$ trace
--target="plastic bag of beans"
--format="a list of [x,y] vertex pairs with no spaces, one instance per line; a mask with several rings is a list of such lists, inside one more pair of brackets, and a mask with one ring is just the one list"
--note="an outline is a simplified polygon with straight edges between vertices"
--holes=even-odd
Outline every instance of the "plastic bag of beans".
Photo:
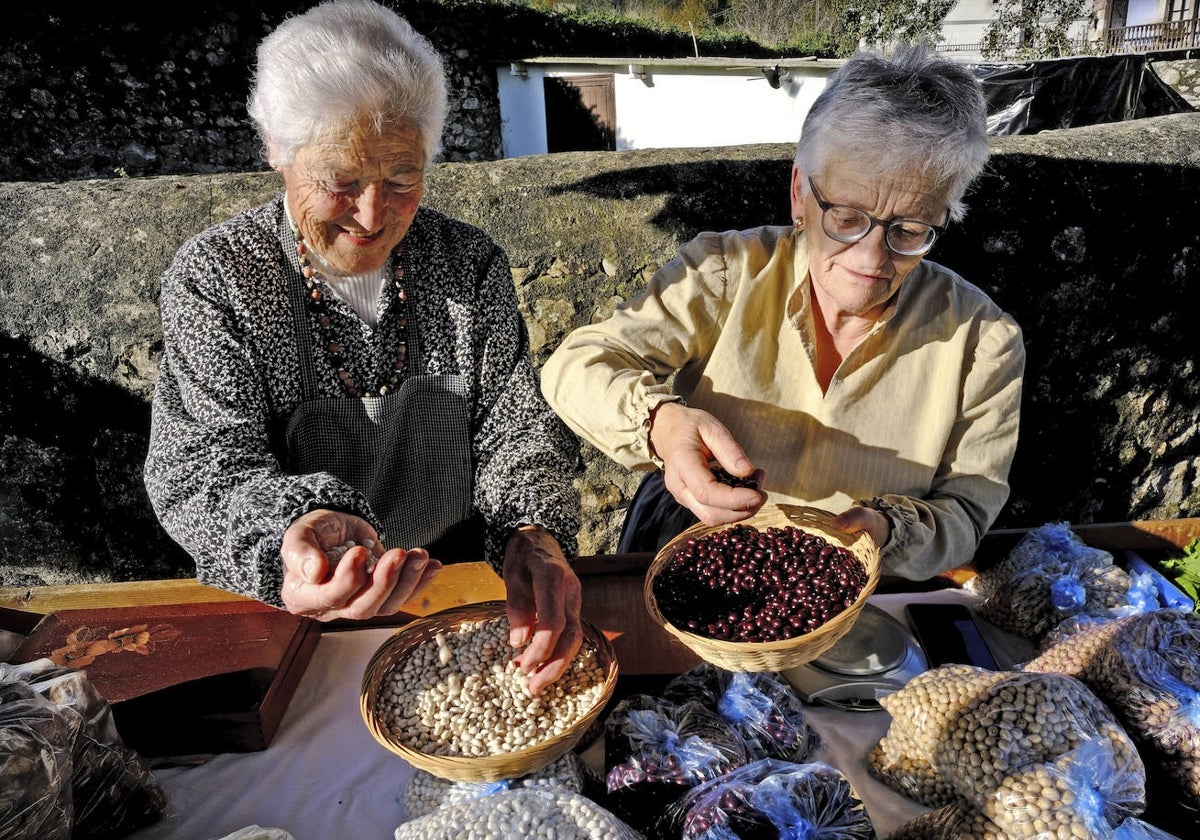
[[71,786],[71,736],[68,725],[52,703],[23,682],[13,681],[0,684],[0,837],[16,840],[35,840],[70,837],[74,814]]
[[1048,633],[1042,640],[1038,654],[1018,668],[1023,671],[1059,673],[1078,678],[1090,685],[1089,675],[1101,650],[1107,647],[1129,617],[1109,619],[1086,616],[1077,616],[1063,622]]
[[1136,578],[1111,563],[1111,555],[1102,552],[1107,565],[1097,565],[1098,557],[1081,556],[1065,566],[1058,562],[1028,568],[1016,574],[987,597],[978,608],[979,615],[1007,630],[1036,643],[1040,642],[1048,632],[1064,621],[1080,614],[1108,618],[1116,618],[1154,609],[1158,603],[1152,580],[1148,575],[1139,574]]
[[722,718],[703,704],[693,701],[679,704],[646,695],[633,695],[620,701],[605,720],[605,770],[606,804],[621,818],[636,829],[653,834],[659,817],[690,788],[750,762],[749,753],[744,739]]
[[964,588],[985,599],[1022,572],[1037,568],[1044,569],[1047,573],[1064,572],[1079,561],[1092,566],[1111,565],[1113,558],[1109,552],[1088,546],[1072,530],[1068,522],[1052,522],[1028,531],[1007,555],[993,567],[982,570],[964,584]]
[[1146,808],[1144,767],[1136,752],[1129,752],[1127,746],[1096,733],[1078,745],[1044,761],[1030,761],[1009,772],[989,791],[977,790],[968,798],[988,820],[1010,837],[1108,837],[1113,828],[1143,813]]
[[[1014,835],[1001,829],[965,801],[959,801],[926,812],[905,822],[888,835],[888,840],[1022,840],[1029,838],[1051,840],[1063,835],[1040,834],[1032,825],[1027,832]],[[1137,818],[1127,818],[1117,827],[1103,827],[1098,834],[1085,834],[1077,840],[1181,840],[1175,836]],[[1068,834],[1069,839],[1076,840],[1076,835]]]
[[443,806],[424,816],[401,824],[394,832],[394,840],[510,840],[514,838],[553,838],[557,840],[643,840],[643,836],[616,816],[586,796],[554,787],[531,787],[513,790],[505,790]]
[[1005,678],[1005,673],[963,664],[950,664],[926,671],[909,680],[903,689],[881,697],[879,703],[893,716],[888,730],[868,755],[868,765],[872,774],[905,796],[927,806],[935,807],[951,803],[957,798],[953,785],[936,763],[936,754],[948,727],[974,704],[979,697]]
[[442,806],[480,797],[504,790],[538,787],[552,787],[583,794],[592,774],[575,752],[569,752],[537,771],[521,777],[490,782],[458,782],[441,778],[421,769],[416,770],[405,786],[401,797],[407,816],[411,819],[423,816]]
[[771,758],[801,762],[819,745],[819,735],[808,725],[803,704],[795,690],[781,675],[771,672],[732,672],[707,663],[703,663],[671,680],[663,690],[663,698],[679,704],[693,699],[714,710],[744,738],[751,758]]
[[[158,820],[166,808],[166,796],[154,782],[148,766],[138,754],[125,746],[116,728],[109,704],[95,691],[84,670],[60,666],[45,658],[22,664],[0,664],[0,682],[27,687],[45,704],[35,711],[33,697],[17,708],[31,715],[26,722],[37,727],[42,756],[65,749],[64,757],[53,762],[67,773],[65,778],[56,774],[53,783],[66,789],[54,795],[69,805],[69,835],[76,839],[122,836]],[[48,830],[30,836],[51,837],[59,836]],[[13,837],[3,830],[4,817],[0,817],[0,836]],[[48,787],[42,802],[52,801]],[[48,764],[34,775],[39,775],[50,768]],[[53,726],[45,717],[54,717]]]
[[1155,767],[1163,768],[1173,783],[1174,795],[1181,795],[1192,810],[1200,809],[1200,616],[1183,611],[1163,609],[1129,618],[1120,622],[1117,631],[1096,655],[1082,677],[1115,712]]
[[824,840],[872,840],[876,835],[863,805],[849,781],[840,771],[825,763],[797,763],[768,759],[761,759],[690,789],[670,810],[666,820],[671,827],[670,835],[687,840],[726,840],[786,837],[820,838]]
[[1103,767],[1107,784],[1121,792],[1121,801],[1145,801],[1145,768],[1132,741],[1107,707],[1080,681],[1064,675],[1011,672],[991,672],[970,666],[947,666],[922,673],[903,688],[879,700],[893,718],[886,733],[867,758],[871,772],[895,790],[933,808],[961,798],[974,802],[978,808],[1004,828],[1003,821],[987,811],[993,795],[1002,788],[1035,784],[1022,776],[1027,770],[1054,761],[1094,737],[1111,742],[1111,760]]

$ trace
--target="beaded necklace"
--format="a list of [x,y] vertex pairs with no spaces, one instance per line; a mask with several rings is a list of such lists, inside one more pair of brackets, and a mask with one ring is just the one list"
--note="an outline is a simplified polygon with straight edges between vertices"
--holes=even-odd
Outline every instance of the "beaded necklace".
[[317,317],[326,354],[335,370],[347,394],[353,397],[362,396],[366,397],[383,396],[398,386],[406,370],[408,309],[406,292],[403,283],[403,270],[399,259],[402,248],[398,244],[391,254],[392,280],[398,302],[394,323],[398,332],[396,345],[397,349],[394,365],[386,382],[380,385],[376,391],[362,390],[347,367],[342,343],[335,329],[326,297],[320,287],[323,277],[310,260],[308,246],[298,228],[293,226],[296,243],[296,251],[308,293],[306,300],[309,308]]

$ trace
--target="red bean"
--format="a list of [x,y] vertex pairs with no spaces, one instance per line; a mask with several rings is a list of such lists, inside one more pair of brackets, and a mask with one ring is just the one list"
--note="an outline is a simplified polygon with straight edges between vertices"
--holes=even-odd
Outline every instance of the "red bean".
[[862,563],[846,548],[832,544],[820,536],[795,527],[770,527],[762,531],[742,523],[687,541],[663,567],[652,585],[660,609],[669,622],[697,634],[728,641],[747,642],[777,641],[813,631],[854,603],[868,579]]

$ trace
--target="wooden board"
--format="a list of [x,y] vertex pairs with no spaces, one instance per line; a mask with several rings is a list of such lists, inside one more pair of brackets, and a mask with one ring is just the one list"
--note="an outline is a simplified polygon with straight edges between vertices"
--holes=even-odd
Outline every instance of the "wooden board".
[[[698,661],[681,644],[651,621],[642,598],[642,581],[653,555],[643,554],[585,556],[577,559],[574,564],[583,586],[583,616],[604,631],[616,648],[623,675],[679,673]],[[84,586],[0,589],[0,608],[44,612],[55,609],[124,604],[180,603],[246,599],[189,580]],[[398,625],[452,606],[505,598],[503,582],[486,563],[477,562],[447,565],[433,586],[419,599],[404,606],[398,615],[375,619],[367,624]],[[1111,550],[1180,549],[1200,533],[1200,517],[1081,525],[1071,527],[1086,543]],[[974,558],[928,582],[916,582],[895,578],[882,579],[878,592],[914,591],[959,586],[980,568],[1003,557],[1030,528],[995,530],[986,534]],[[361,623],[339,622],[321,626],[326,631],[365,626]]]
[[54,611],[44,616],[10,658],[16,664],[49,658],[56,665],[83,669],[95,691],[111,705],[115,723],[126,745],[147,756],[174,756],[186,754],[265,750],[272,739],[319,639],[318,623],[254,601],[238,600],[204,603],[147,605]]

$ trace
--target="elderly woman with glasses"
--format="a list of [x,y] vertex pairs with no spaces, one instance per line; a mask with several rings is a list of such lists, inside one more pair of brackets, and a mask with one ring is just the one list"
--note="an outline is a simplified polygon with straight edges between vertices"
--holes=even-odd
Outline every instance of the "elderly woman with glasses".
[[832,511],[846,532],[867,531],[881,549],[884,573],[921,580],[968,561],[1009,495],[1007,478],[1017,439],[1024,352],[1020,327],[979,288],[925,257],[950,222],[964,216],[963,195],[988,158],[984,99],[970,71],[913,46],[886,59],[860,52],[833,74],[805,119],[791,174],[792,225],[699,235],[655,275],[642,295],[618,308],[609,320],[574,330],[542,369],[542,388],[550,404],[577,433],[622,465],[648,471],[629,509],[619,551],[653,550],[691,523],[724,524],[750,517],[765,501],[805,504]]
[[336,0],[285,21],[261,43],[249,110],[261,133],[268,161],[282,176],[284,191],[273,200],[200,233],[184,244],[161,280],[164,352],[154,398],[145,484],[163,527],[196,559],[199,580],[322,620],[367,618],[394,613],[429,584],[445,559],[488,559],[504,579],[515,660],[538,692],[562,675],[580,645],[580,583],[568,563],[579,526],[579,497],[572,484],[578,443],[541,397],[506,255],[485,233],[421,205],[426,170],[439,150],[447,97],[442,62],[433,47],[398,15],[371,0]]

